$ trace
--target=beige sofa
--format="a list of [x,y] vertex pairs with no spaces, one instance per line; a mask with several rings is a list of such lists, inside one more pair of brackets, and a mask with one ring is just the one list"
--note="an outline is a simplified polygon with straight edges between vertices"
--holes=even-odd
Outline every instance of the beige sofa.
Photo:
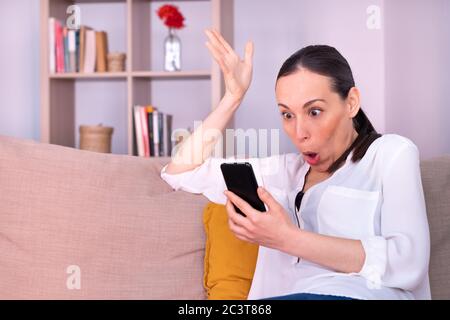
[[[84,151],[26,140],[0,136],[0,299],[205,299],[205,292],[202,284],[205,235],[202,223],[202,211],[208,200],[200,196],[174,191],[158,177],[165,159],[146,159],[121,155],[108,155]],[[422,163],[423,180],[432,235],[432,254],[430,273],[433,298],[450,298],[450,189],[450,156]]]

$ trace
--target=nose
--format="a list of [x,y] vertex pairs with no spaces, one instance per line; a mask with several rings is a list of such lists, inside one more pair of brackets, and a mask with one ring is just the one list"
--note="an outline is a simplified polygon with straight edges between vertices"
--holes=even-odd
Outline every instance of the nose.
[[296,122],[296,139],[301,142],[306,140],[309,138],[309,134],[307,129],[305,125],[301,121],[299,118]]

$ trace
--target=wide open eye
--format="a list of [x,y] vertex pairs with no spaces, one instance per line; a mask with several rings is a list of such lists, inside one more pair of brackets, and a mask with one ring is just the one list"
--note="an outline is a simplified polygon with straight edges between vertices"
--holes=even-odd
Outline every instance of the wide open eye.
[[316,108],[312,108],[311,110],[310,108],[309,114],[314,117],[315,117],[319,116],[322,111],[322,110]]
[[283,118],[283,119],[288,120],[292,119],[293,118],[293,114],[289,112],[281,112],[281,114]]

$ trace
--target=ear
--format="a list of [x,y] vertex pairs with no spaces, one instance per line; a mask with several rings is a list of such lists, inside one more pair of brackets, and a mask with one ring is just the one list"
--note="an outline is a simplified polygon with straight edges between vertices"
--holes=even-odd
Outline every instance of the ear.
[[354,118],[357,114],[360,108],[360,93],[358,88],[354,87],[353,86],[350,90],[346,100],[348,115],[350,118]]

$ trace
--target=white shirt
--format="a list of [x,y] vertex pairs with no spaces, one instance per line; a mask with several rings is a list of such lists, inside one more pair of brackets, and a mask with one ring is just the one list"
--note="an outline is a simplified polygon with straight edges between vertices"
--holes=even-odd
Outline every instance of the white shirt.
[[265,187],[285,209],[295,224],[299,221],[300,228],[316,233],[361,241],[366,255],[363,268],[357,273],[341,273],[271,248],[260,246],[254,275],[248,299],[256,299],[298,293],[328,294],[363,299],[431,299],[428,272],[430,249],[429,229],[420,172],[418,149],[411,141],[398,135],[388,134],[381,137],[373,142],[362,159],[356,163],[351,162],[352,151],[347,158],[345,164],[325,180],[309,188],[304,194],[299,212],[295,211],[295,197],[302,188],[305,176],[311,166],[298,154],[287,154],[258,159],[224,159],[210,158],[194,170],[176,175],[168,175],[163,167],[161,175],[174,189],[203,194],[213,202],[225,204],[226,198],[223,193],[226,188],[219,164],[226,162],[251,162],[259,185]]

